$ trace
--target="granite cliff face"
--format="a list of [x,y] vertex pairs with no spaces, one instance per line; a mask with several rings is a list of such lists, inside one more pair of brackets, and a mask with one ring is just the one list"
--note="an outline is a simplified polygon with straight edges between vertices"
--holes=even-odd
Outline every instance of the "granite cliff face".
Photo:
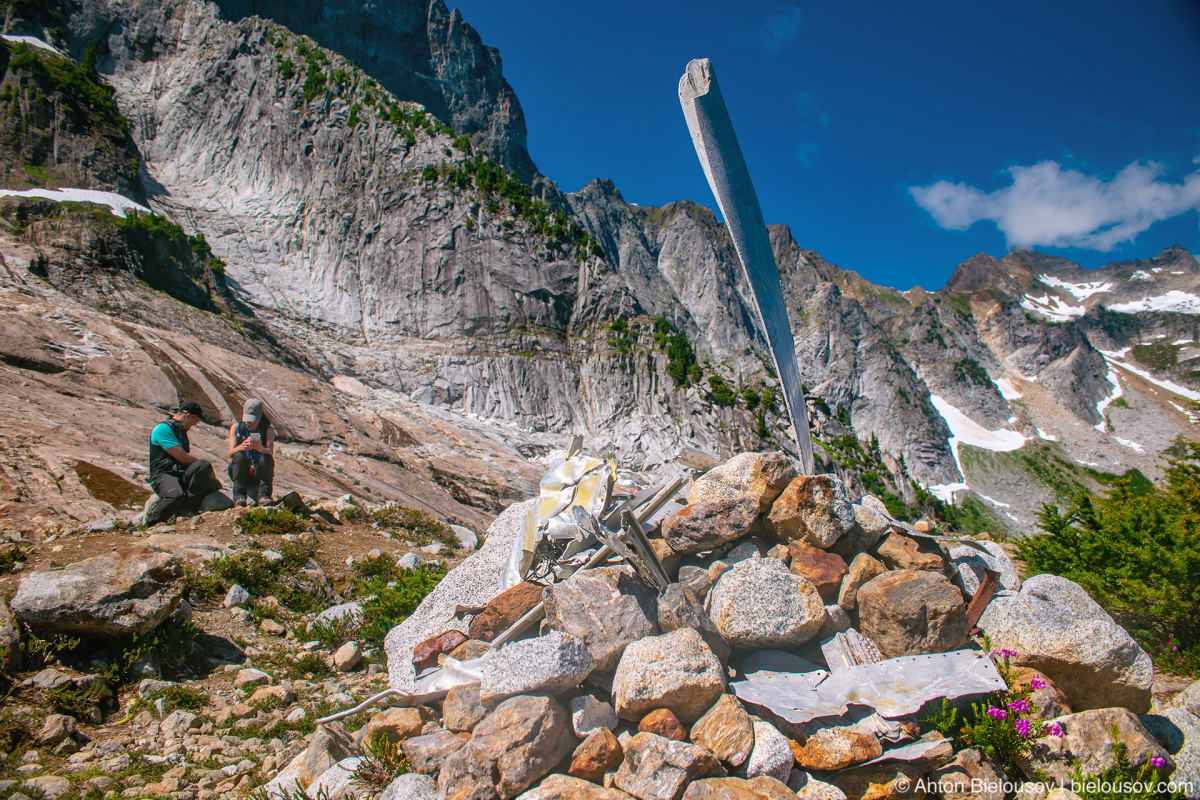
[[[710,210],[685,200],[656,209],[628,206],[613,183],[599,180],[570,195],[537,173],[525,149],[524,117],[501,73],[499,55],[440,0],[364,4],[151,0],[86,0],[66,16],[70,53],[98,44],[98,67],[130,125],[148,205],[204,239],[224,265],[224,288],[261,335],[263,356],[358,402],[399,403],[491,428],[496,440],[537,453],[579,431],[595,450],[615,449],[629,467],[652,468],[669,460],[681,443],[722,454],[788,443],[749,298],[727,235]],[[782,225],[770,232],[789,308],[824,468],[863,471],[868,489],[918,503],[922,486],[948,497],[969,487],[980,524],[1031,529],[1036,504],[1073,485],[1095,485],[1096,473],[1153,468],[1154,457],[1188,422],[1179,397],[1161,378],[1194,383],[1184,326],[1200,308],[1184,309],[1200,281],[1194,257],[1178,248],[1149,263],[1111,266],[1095,273],[1030,251],[970,259],[939,292],[900,292],[872,284],[804,249]],[[1049,459],[1055,478],[1038,472]]]

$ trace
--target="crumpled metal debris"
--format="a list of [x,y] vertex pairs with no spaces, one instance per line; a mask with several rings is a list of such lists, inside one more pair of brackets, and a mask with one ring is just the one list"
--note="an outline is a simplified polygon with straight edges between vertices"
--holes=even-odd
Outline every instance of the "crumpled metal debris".
[[594,516],[600,516],[609,503],[616,470],[612,458],[600,459],[580,454],[582,437],[574,437],[566,457],[552,464],[540,482],[539,499],[527,516],[524,533],[515,540],[508,560],[500,576],[499,591],[503,591],[523,581],[533,572],[539,579],[557,579],[561,577],[554,572],[555,566],[583,553],[587,537],[577,524],[572,509],[579,508]]
[[789,722],[799,724],[821,717],[844,715],[851,704],[872,707],[884,718],[894,718],[914,713],[930,700],[1003,691],[1006,685],[988,655],[972,649],[947,653],[899,657],[873,663],[849,665],[832,673],[822,670],[804,673],[754,672],[744,680],[732,683],[729,688],[743,701],[765,707]]

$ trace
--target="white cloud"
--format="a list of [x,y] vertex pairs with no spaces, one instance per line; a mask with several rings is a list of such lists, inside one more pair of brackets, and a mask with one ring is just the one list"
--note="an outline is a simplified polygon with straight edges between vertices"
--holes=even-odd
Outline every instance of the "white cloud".
[[775,55],[781,51],[795,39],[805,20],[799,2],[778,3],[767,16],[758,31],[759,39],[769,54]]
[[1163,180],[1163,164],[1133,162],[1108,181],[1067,168],[1052,160],[1009,168],[1013,185],[988,193],[967,184],[941,180],[927,186],[908,187],[912,197],[943,228],[965,229],[979,221],[992,220],[1005,235],[1010,247],[1052,246],[1085,248],[1105,251],[1132,240],[1155,223],[1200,207],[1200,171],[1193,172],[1177,184]]

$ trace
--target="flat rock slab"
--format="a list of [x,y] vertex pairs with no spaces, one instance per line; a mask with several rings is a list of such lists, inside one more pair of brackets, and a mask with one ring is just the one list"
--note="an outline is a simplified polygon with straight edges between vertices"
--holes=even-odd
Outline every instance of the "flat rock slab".
[[480,690],[480,700],[485,708],[494,708],[507,698],[522,694],[562,694],[579,685],[595,668],[595,661],[583,641],[555,630],[544,636],[518,641],[503,647],[489,660],[484,670]]
[[458,605],[473,607],[485,606],[499,593],[498,576],[502,573],[514,541],[524,528],[526,514],[536,501],[531,500],[514,504],[498,516],[489,529],[483,547],[447,574],[421,603],[413,614],[389,632],[384,643],[387,658],[389,687],[408,693],[415,691],[415,672],[412,662],[414,646],[423,641],[451,629],[468,633],[468,624],[456,617],[455,612]]
[[174,555],[154,548],[134,546],[58,568],[36,571],[23,576],[10,606],[14,614],[35,630],[89,636],[125,636],[144,633],[158,626],[177,609],[182,598],[183,570]]
[[1025,581],[1019,593],[996,595],[979,620],[979,627],[989,635],[993,648],[1015,651],[1012,663],[1037,669],[1051,678],[1076,711],[1120,706],[1142,715],[1150,710],[1153,666],[1150,656],[1079,585],[1067,579],[1050,575],[1036,575]]

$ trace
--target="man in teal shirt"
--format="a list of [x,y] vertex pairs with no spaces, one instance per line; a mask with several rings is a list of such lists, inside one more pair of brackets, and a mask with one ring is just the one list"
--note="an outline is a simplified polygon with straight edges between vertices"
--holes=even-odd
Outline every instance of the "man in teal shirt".
[[152,525],[169,518],[171,514],[189,507],[197,507],[206,495],[221,489],[210,462],[191,455],[188,431],[202,420],[202,410],[197,402],[187,401],[179,405],[168,419],[158,424],[151,433],[149,455],[150,483],[157,497],[149,506],[143,524]]

